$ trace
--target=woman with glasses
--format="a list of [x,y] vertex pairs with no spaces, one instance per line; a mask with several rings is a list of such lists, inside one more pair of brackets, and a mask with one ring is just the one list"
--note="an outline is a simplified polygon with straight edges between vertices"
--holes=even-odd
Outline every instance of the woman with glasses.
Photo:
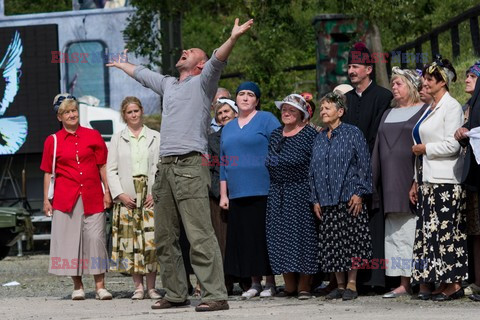
[[291,94],[281,101],[275,101],[276,106],[281,110],[281,119],[284,125],[271,133],[266,164],[270,175],[270,185],[267,208],[267,218],[266,223],[268,251],[271,265],[274,274],[282,274],[285,282],[285,290],[276,296],[296,296],[300,299],[307,299],[311,297],[311,287],[312,275],[318,272],[317,256],[318,252],[318,245],[315,218],[310,205],[309,169],[313,143],[318,131],[306,123],[310,116],[307,103],[303,97],[297,94]]
[[[319,228],[319,265],[322,272],[335,272],[338,287],[326,295],[326,299],[335,299],[352,300],[358,297],[356,285],[357,270],[360,263],[371,258],[372,252],[367,210],[362,198],[372,193],[372,179],[369,149],[363,134],[357,127],[340,121],[346,112],[346,99],[344,95],[336,92],[332,92],[323,97],[320,102],[320,115],[327,128],[318,134],[314,142],[310,170],[310,182],[312,193],[313,210],[320,221]],[[347,285],[345,281],[345,272],[348,272]]]
[[[53,107],[57,118],[62,124],[62,129],[47,137],[45,142],[41,165],[41,170],[45,172],[44,177],[44,197],[43,210],[47,216],[53,216],[51,231],[49,272],[56,275],[71,276],[74,284],[74,290],[71,296],[72,300],[85,300],[85,293],[81,275],[94,275],[96,291],[96,298],[102,300],[110,300],[113,296],[105,289],[104,280],[104,275],[109,266],[109,257],[106,249],[105,218],[104,210],[110,207],[112,202],[106,178],[107,147],[99,132],[79,125],[78,103],[74,97],[68,94],[58,94],[54,100]],[[55,177],[53,200],[51,204],[48,194],[52,173]],[[104,187],[102,191],[102,182]]]

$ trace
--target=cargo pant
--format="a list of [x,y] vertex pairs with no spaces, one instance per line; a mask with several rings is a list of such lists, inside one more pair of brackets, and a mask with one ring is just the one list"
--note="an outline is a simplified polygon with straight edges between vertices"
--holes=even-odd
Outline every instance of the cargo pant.
[[155,242],[163,287],[166,291],[165,299],[172,302],[182,302],[188,298],[188,283],[179,242],[180,230],[180,218],[183,223],[188,240],[191,246],[190,253],[191,264],[202,289],[202,301],[208,301],[227,300],[227,294],[224,282],[224,276],[222,259],[217,240],[211,223],[208,190],[210,182],[209,167],[202,165],[202,157],[199,153],[193,152],[185,155],[161,157],[156,178],[152,190],[155,206]]

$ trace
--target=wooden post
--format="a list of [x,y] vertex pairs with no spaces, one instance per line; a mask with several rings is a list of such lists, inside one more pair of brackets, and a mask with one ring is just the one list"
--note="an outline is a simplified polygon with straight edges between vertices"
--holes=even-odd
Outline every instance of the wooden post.
[[476,56],[480,56],[480,37],[479,30],[478,17],[471,17],[470,20],[470,28],[472,40],[473,49]]
[[459,29],[457,24],[450,29],[451,34],[452,50],[452,54],[453,58],[456,58],[460,56],[460,46]]

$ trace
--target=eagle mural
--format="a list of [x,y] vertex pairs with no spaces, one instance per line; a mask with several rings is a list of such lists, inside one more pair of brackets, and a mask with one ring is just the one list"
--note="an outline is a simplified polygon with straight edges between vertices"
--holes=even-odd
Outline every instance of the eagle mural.
[[6,111],[14,100],[19,90],[19,83],[21,75],[21,68],[22,64],[21,57],[23,50],[22,42],[18,31],[16,31],[7,49],[5,54],[0,63],[0,73],[3,68],[3,78],[5,82],[5,88],[2,96],[0,96],[0,155],[13,154],[17,152],[25,142],[28,132],[28,123],[25,116],[9,117],[3,117]]

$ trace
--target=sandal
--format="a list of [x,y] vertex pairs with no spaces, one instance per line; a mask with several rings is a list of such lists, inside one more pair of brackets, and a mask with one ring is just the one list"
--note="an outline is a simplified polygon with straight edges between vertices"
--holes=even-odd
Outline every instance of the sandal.
[[308,299],[312,298],[312,296],[310,292],[308,291],[300,291],[298,294],[298,299],[301,300],[308,300]]
[[200,312],[217,311],[224,310],[228,310],[229,308],[228,302],[225,300],[222,300],[218,301],[209,301],[203,302],[195,308],[195,311]]
[[153,309],[165,309],[175,307],[181,307],[190,305],[190,300],[188,300],[188,299],[182,302],[173,302],[169,301],[164,298],[162,298],[154,303],[151,307]]

